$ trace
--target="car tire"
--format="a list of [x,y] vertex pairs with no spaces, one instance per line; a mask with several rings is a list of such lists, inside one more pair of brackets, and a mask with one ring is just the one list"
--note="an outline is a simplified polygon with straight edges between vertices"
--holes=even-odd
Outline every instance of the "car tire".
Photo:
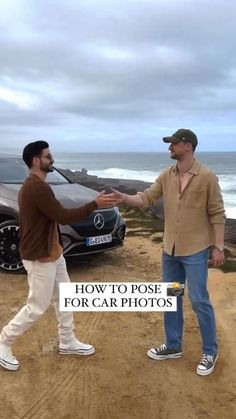
[[16,220],[11,220],[0,223],[0,269],[5,272],[10,273],[19,273],[24,272],[24,268],[21,259],[19,251],[19,244],[20,240],[19,233],[19,226]]

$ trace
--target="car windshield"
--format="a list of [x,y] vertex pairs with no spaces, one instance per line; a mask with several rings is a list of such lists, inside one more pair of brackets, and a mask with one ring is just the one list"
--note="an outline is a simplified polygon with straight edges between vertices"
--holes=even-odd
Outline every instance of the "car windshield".
[[[0,182],[4,183],[13,184],[20,184],[24,182],[29,173],[27,167],[24,162],[19,159],[9,158],[0,158]],[[50,184],[67,184],[68,182],[66,178],[56,170],[53,172],[48,173],[47,178],[47,182]]]

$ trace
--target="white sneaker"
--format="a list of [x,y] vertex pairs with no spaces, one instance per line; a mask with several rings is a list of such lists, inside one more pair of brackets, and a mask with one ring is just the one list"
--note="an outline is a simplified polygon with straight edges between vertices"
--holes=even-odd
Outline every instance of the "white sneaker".
[[59,354],[67,355],[72,354],[86,356],[91,355],[95,353],[95,349],[94,346],[91,345],[86,343],[80,342],[79,340],[75,339],[73,343],[69,345],[63,344],[60,343],[59,348],[58,347]]
[[0,343],[0,365],[5,369],[14,371],[18,369],[19,367],[19,363],[17,359],[13,356],[11,349],[11,347],[3,343]]

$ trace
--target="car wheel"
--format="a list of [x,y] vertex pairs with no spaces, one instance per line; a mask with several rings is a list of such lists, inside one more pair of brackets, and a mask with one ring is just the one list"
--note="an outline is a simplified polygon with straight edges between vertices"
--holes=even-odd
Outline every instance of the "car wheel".
[[20,242],[19,233],[19,226],[15,220],[10,220],[0,224],[0,268],[6,272],[23,272],[24,270],[19,251],[19,240]]

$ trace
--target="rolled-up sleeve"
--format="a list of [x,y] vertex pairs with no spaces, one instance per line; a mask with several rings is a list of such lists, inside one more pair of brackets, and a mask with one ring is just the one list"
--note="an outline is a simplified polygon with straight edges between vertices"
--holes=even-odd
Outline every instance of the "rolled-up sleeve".
[[142,198],[144,204],[144,208],[147,208],[154,204],[162,195],[163,193],[163,189],[162,182],[163,174],[160,174],[156,179],[154,183],[148,188],[143,192],[138,192],[138,196],[139,194]]
[[212,224],[224,224],[225,222],[225,213],[223,199],[222,195],[218,181],[218,179],[213,173],[209,176],[208,191],[208,204],[207,209],[211,225]]

